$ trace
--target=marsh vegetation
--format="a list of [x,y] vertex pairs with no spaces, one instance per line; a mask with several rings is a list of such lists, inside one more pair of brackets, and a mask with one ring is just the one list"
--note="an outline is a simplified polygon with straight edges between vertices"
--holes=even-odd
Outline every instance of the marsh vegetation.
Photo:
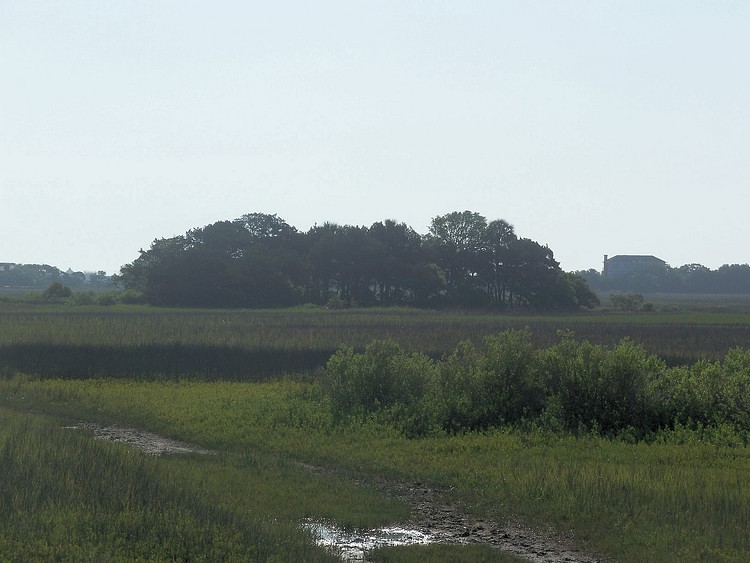
[[[632,315],[595,313],[569,317],[504,317],[395,310],[365,311],[189,311],[128,308],[35,308],[7,306],[0,310],[0,462],[4,476],[0,498],[0,551],[12,559],[117,559],[336,560],[299,524],[307,519],[329,522],[345,529],[379,528],[409,521],[411,507],[376,487],[360,485],[365,478],[420,484],[444,491],[443,503],[459,505],[474,518],[497,523],[520,522],[540,534],[614,560],[687,560],[744,561],[749,553],[750,503],[747,393],[750,371],[747,315],[727,312],[680,312]],[[128,425],[218,451],[216,456],[146,457],[124,445],[107,443],[61,428],[81,421]],[[380,560],[407,560],[416,551],[432,560],[483,560],[503,553],[477,546],[396,547],[375,552]]]

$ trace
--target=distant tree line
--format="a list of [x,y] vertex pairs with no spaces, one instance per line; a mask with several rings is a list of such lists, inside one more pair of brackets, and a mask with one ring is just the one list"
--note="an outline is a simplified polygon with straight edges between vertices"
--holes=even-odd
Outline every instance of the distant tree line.
[[388,220],[365,227],[325,222],[302,233],[274,214],[250,213],[231,221],[220,221],[171,238],[157,239],[131,263],[123,266],[116,280],[127,289],[141,292],[149,304],[169,306],[244,307],[279,307],[308,303],[333,307],[386,305],[566,309],[595,306],[599,301],[581,276],[562,271],[550,248],[526,238],[517,237],[512,226],[504,220],[488,221],[477,212],[452,212],[433,219],[427,235],[421,235],[406,224]]
[[662,270],[643,273],[633,273],[608,279],[595,269],[577,272],[594,291],[616,291],[712,294],[750,294],[750,265],[746,264],[723,265],[715,271],[699,264],[688,264],[675,268],[665,266]]
[[112,288],[112,279],[103,271],[91,274],[87,274],[83,272],[63,271],[56,267],[48,265],[32,264],[15,264],[7,269],[0,269],[0,287],[19,288],[27,289],[31,291],[41,291],[54,284],[60,284],[73,289],[82,290],[103,290]]

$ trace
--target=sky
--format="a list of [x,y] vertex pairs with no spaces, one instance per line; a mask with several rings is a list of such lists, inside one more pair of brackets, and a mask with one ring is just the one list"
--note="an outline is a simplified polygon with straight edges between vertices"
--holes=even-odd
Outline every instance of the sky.
[[465,209],[513,224],[516,234],[549,246],[565,271],[601,269],[603,254],[652,254],[675,266],[697,262],[710,268],[750,262],[750,65],[750,2],[739,0],[486,0],[255,1],[129,0],[0,0],[0,262],[51,264],[65,270],[117,272],[157,239],[180,235],[194,228],[256,212],[275,214],[302,231],[327,221],[358,226],[393,218],[426,235],[433,217]]

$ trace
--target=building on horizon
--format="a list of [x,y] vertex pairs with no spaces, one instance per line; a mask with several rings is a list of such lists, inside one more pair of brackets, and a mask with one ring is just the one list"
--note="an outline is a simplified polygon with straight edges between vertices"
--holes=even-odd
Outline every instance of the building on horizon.
[[650,273],[659,274],[665,271],[667,264],[666,262],[652,255],[617,255],[610,258],[604,254],[604,259],[602,275],[604,279],[614,279],[633,274],[645,274]]

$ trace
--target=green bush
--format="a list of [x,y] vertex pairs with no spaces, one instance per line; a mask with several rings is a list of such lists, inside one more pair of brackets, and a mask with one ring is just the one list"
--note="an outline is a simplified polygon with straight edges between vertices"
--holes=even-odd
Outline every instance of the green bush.
[[596,430],[612,436],[626,431],[640,435],[653,430],[656,418],[648,387],[666,368],[662,362],[626,339],[610,350],[584,342],[575,342],[571,335],[563,335],[559,344],[546,350],[535,350],[529,329],[507,331],[485,339],[483,348],[479,350],[468,341],[460,343],[452,354],[436,364],[422,354],[407,354],[392,340],[374,341],[361,354],[348,347],[341,347],[329,361],[327,387],[331,396],[334,420],[373,418],[396,426],[407,434],[422,435],[437,428],[450,432],[491,428],[544,416],[549,426],[551,416],[560,419],[557,423],[570,430]]
[[705,381],[714,377],[717,371],[718,364],[706,360],[702,360],[691,366],[678,366],[665,371],[662,377],[653,382],[651,386],[651,393],[654,402],[659,405],[658,418],[658,424],[662,427],[672,426],[676,428],[683,425],[690,426],[707,423],[710,417],[707,400],[708,395],[704,385]]
[[626,338],[612,348],[576,341],[571,332],[560,332],[558,343],[545,349],[535,349],[529,329],[507,331],[486,338],[480,349],[468,341],[460,342],[453,352],[436,363],[423,354],[406,353],[392,340],[373,341],[362,354],[343,346],[330,359],[327,366],[327,390],[331,398],[333,420],[340,422],[346,419],[371,420],[391,425],[408,436],[421,436],[437,431],[455,433],[528,423],[541,428],[598,434],[632,442],[655,437],[667,429],[724,427],[743,436],[750,432],[750,351],[733,349],[722,362],[701,361],[691,366],[667,368],[666,363]]
[[563,334],[560,343],[546,350],[544,362],[548,389],[559,399],[560,413],[568,430],[599,430],[608,435],[614,435],[631,428],[643,433],[653,430],[657,415],[650,392],[651,382],[658,380],[666,370],[665,364],[654,356],[647,355],[643,348],[624,338],[613,350],[585,342],[576,342],[570,334]]
[[480,405],[484,400],[483,382],[485,378],[480,364],[481,356],[474,345],[467,340],[459,343],[454,352],[439,363],[437,370],[437,380],[435,402],[442,428],[452,433],[478,428],[481,424],[480,420],[486,420],[486,414],[481,412]]
[[436,425],[436,411],[430,404],[430,395],[427,391],[433,385],[435,368],[434,363],[429,357],[418,353],[406,354],[394,340],[378,340],[367,346],[364,353],[358,354],[350,347],[341,347],[329,360],[327,367],[327,387],[331,396],[334,419],[340,421],[350,417],[362,419],[374,414],[376,419],[393,424],[409,435],[423,435]]
[[48,287],[42,294],[42,300],[50,302],[61,302],[71,297],[73,293],[69,287],[57,282],[55,282]]
[[494,426],[538,415],[542,410],[544,405],[545,387],[541,375],[538,352],[534,349],[530,329],[504,331],[497,335],[486,337],[484,341],[485,348],[480,360],[480,374],[481,402],[479,408],[484,414],[483,426]]
[[750,351],[736,348],[729,351],[723,361],[713,362],[702,360],[690,366],[683,366],[669,369],[652,386],[652,398],[659,406],[659,420],[662,426],[685,426],[690,428],[715,427],[726,424],[742,432],[750,431]]
[[709,388],[711,392],[710,412],[714,413],[714,422],[725,422],[744,430],[750,430],[750,351],[736,348],[729,351],[722,364],[723,370],[720,378],[711,380]]
[[610,297],[613,307],[617,310],[626,311],[636,311],[640,310],[644,302],[644,297],[640,294],[626,293],[624,294],[612,294]]

